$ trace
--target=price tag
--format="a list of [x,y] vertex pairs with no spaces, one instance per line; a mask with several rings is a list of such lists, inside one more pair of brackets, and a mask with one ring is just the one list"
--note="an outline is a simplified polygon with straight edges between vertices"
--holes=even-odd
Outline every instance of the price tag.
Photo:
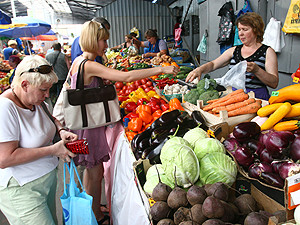
[[294,83],[299,83],[299,78],[298,77],[294,77],[293,80]]
[[209,130],[207,130],[207,134],[212,137],[215,138],[215,135],[213,131]]
[[279,91],[272,91],[271,97],[272,96],[278,96],[279,95]]
[[148,198],[149,202],[151,208],[156,202],[152,199],[154,198],[150,198],[149,199]]

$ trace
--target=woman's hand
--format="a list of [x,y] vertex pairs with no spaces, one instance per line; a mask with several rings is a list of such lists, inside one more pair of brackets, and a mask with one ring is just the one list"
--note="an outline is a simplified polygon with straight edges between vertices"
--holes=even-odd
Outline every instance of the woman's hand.
[[61,130],[59,133],[60,136],[62,140],[67,141],[66,143],[69,142],[74,141],[78,139],[78,136],[75,134],[66,130]]
[[247,66],[246,71],[248,72],[255,73],[253,74],[257,73],[260,67],[255,63],[253,62],[247,62]]
[[[53,154],[61,159],[65,162],[71,162],[71,158],[73,158],[77,155],[67,149],[65,145],[67,143],[71,141],[69,141],[61,140],[53,145]],[[70,131],[69,133],[71,133]]]
[[196,78],[198,78],[199,81],[201,79],[202,71],[201,72],[200,68],[197,68],[195,69],[188,74],[186,78],[185,82],[191,82]]
[[167,67],[162,67],[162,69],[163,73],[168,74],[172,74],[177,75],[178,71],[179,73],[179,68],[175,66],[165,66]]

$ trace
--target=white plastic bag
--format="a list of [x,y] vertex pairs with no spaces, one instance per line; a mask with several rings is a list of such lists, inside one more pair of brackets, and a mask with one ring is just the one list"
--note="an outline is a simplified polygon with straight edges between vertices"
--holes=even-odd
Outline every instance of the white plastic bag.
[[285,45],[283,33],[281,30],[281,21],[279,21],[272,17],[266,27],[263,38],[263,42],[262,43],[267,45],[273,48],[275,52],[281,52],[281,50]]
[[218,84],[223,86],[226,87],[230,86],[235,88],[238,89],[242,89],[246,92],[245,83],[247,63],[246,61],[242,61],[231,68],[223,77],[215,79]]

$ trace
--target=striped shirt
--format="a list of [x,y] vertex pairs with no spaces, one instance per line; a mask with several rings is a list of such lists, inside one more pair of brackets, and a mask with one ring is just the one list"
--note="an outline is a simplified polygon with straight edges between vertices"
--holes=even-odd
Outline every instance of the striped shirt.
[[[263,44],[262,46],[255,51],[255,53],[250,56],[246,58],[243,58],[241,54],[241,49],[243,45],[237,45],[234,51],[233,56],[230,62],[229,69],[230,69],[235,65],[240,62],[245,60],[248,62],[255,62],[258,66],[264,70],[265,70],[266,52],[269,47],[269,46]],[[261,81],[257,78],[255,74],[248,72],[246,72],[246,82],[245,84],[246,88],[251,88],[253,89],[266,87],[266,85]]]

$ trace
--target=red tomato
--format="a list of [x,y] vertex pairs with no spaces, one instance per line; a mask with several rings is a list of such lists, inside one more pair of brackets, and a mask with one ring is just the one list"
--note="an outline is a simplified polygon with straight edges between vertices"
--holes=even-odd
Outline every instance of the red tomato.
[[121,90],[120,89],[119,94],[123,96],[125,94],[125,90]]
[[125,92],[125,94],[126,96],[130,94],[131,93],[130,89],[127,89]]
[[141,85],[142,83],[143,85],[147,83],[148,80],[146,78],[139,80],[141,81]]
[[147,81],[146,85],[149,87],[154,85],[152,83],[151,81]]
[[127,90],[127,86],[123,86],[122,90],[125,90],[123,91]]
[[115,82],[116,89],[120,89],[123,88],[124,85],[123,82]]
[[145,90],[147,87],[147,86],[148,85],[144,84],[140,86]]
[[142,84],[140,80],[136,80],[138,81],[134,81],[134,83],[137,87],[141,85]]
[[144,90],[146,93],[150,91],[151,89],[148,87],[147,86]]
[[136,90],[137,89],[135,84],[134,83],[128,86],[128,88],[132,90]]

